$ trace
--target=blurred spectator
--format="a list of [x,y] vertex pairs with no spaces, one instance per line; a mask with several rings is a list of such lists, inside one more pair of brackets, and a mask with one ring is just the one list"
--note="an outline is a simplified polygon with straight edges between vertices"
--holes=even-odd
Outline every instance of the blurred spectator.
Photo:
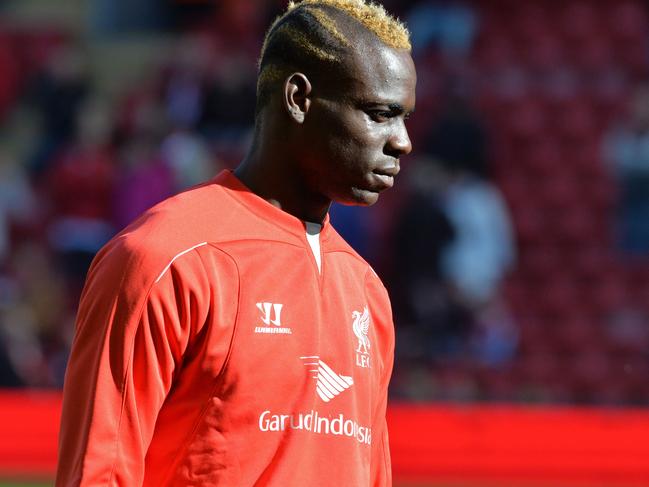
[[238,160],[245,151],[245,145],[253,124],[255,104],[255,63],[241,50],[234,51],[230,48],[222,46],[205,36],[195,35],[179,43],[172,64],[163,70],[162,100],[164,107],[166,119],[175,132],[187,135],[192,131],[204,137],[214,152],[221,158]]
[[451,3],[446,5],[427,1],[421,1],[412,8],[406,16],[406,20],[411,34],[411,39],[415,54],[425,50],[434,45],[450,59],[465,58],[469,53],[476,35],[477,25],[477,20],[475,12],[470,6],[459,3]]
[[33,192],[23,168],[15,158],[5,149],[0,149],[0,270],[8,257],[11,246],[11,230],[14,225],[29,225],[35,223],[39,210],[36,196]]
[[369,254],[371,250],[370,234],[370,230],[367,217],[364,212],[365,208],[355,206],[332,203],[329,213],[331,222],[334,227],[351,247],[368,261],[371,261]]
[[58,48],[50,58],[45,68],[33,81],[29,90],[28,97],[32,105],[41,114],[42,122],[41,138],[38,142],[32,162],[32,170],[38,175],[44,172],[58,150],[75,135],[77,116],[83,101],[88,94],[90,89],[88,73],[84,57],[79,47],[75,45],[69,44]]
[[[397,218],[393,264],[395,268],[390,283],[398,329],[397,352],[400,360],[406,360],[407,370],[398,370],[398,392],[410,397],[415,388],[410,380],[419,381],[429,368],[430,380],[440,379],[443,386],[426,388],[434,398],[475,398],[479,391],[476,381],[471,378],[471,367],[501,367],[510,364],[518,345],[518,329],[501,294],[502,281],[513,265],[515,254],[512,228],[504,201],[497,187],[485,179],[487,174],[486,137],[482,122],[473,110],[463,89],[454,87],[449,94],[439,118],[432,124],[425,146],[432,159],[422,158],[411,165],[411,195]],[[452,363],[453,371],[447,369]]]
[[455,238],[455,231],[444,210],[440,192],[444,184],[439,167],[429,160],[421,158],[412,164],[409,182],[412,193],[399,214],[394,232],[393,270],[389,282],[397,323],[397,333],[403,338],[397,341],[399,357],[427,360],[442,357],[452,358],[462,352],[472,324],[472,318],[465,307],[456,300],[442,273],[441,264],[442,254]]
[[161,145],[161,157],[169,167],[173,176],[173,191],[178,192],[205,181],[209,179],[219,172],[220,164],[210,152],[208,147],[204,140],[191,131],[179,129],[170,133],[163,141]]
[[515,250],[513,232],[507,208],[500,192],[496,186],[462,169],[452,168],[448,173],[449,179],[444,194],[444,210],[455,231],[455,238],[445,250],[442,257],[442,272],[447,281],[457,290],[459,298],[475,317],[472,342],[474,358],[487,365],[498,365],[506,363],[514,356],[518,340],[518,331],[506,304],[501,296],[503,280],[515,262]]
[[645,85],[638,88],[631,100],[628,110],[628,117],[611,130],[604,142],[604,158],[609,164],[618,183],[619,191],[617,231],[619,244],[622,250],[631,254],[644,255],[649,254],[649,86]]
[[80,286],[85,278],[86,271],[94,255],[108,240],[115,233],[111,221],[111,202],[116,176],[116,168],[112,149],[109,144],[112,128],[112,116],[105,102],[96,98],[85,103],[79,113],[77,136],[75,140],[63,150],[60,157],[55,160],[48,174],[47,191],[52,206],[49,230],[49,238],[53,249],[60,254],[64,262],[64,268],[73,286]]
[[22,384],[39,387],[54,385],[61,387],[63,382],[64,368],[69,342],[71,319],[66,329],[64,318],[67,310],[67,289],[59,273],[53,263],[48,250],[42,243],[31,242],[22,245],[12,256],[10,266],[10,287],[14,295],[12,306],[0,309],[0,341],[4,342],[12,368],[17,374]]
[[467,300],[478,305],[491,302],[498,294],[504,277],[513,264],[515,254],[512,229],[507,209],[499,190],[493,185],[466,171],[453,169],[449,174],[449,183],[445,190],[443,208],[455,231],[455,238],[444,254],[443,259],[443,273],[460,291]]
[[[209,27],[229,46],[235,46],[256,57],[259,53],[259,41],[263,36],[269,11],[274,11],[271,0],[248,0],[244,2],[239,0],[222,0],[216,3],[215,16],[210,19],[211,23]],[[282,8],[287,4],[283,1]]]
[[6,266],[1,266],[4,268],[0,275],[0,387],[16,387],[23,386],[24,383],[12,362],[10,354],[11,343],[4,331],[6,324],[8,314],[16,305],[18,296],[15,280],[11,278],[7,272]]
[[172,125],[191,129],[195,128],[201,116],[205,102],[205,93],[208,75],[208,69],[213,63],[210,46],[206,39],[199,37],[193,37],[180,42],[176,49],[172,64],[165,73],[166,79],[163,96],[165,109],[167,118]]
[[160,156],[156,141],[147,135],[141,135],[127,142],[120,155],[120,172],[114,194],[114,221],[116,227],[119,231],[129,224],[144,211],[172,194],[174,190],[174,179],[170,168]]
[[[167,79],[163,94],[166,119],[170,127],[161,144],[160,158],[169,166],[173,179],[173,191],[180,191],[204,181],[215,175],[219,167],[205,140],[196,133],[205,113],[208,102],[209,68],[216,62],[213,58],[213,48],[207,39],[195,36],[179,44],[174,64],[166,74]],[[165,131],[166,127],[150,127],[151,135]],[[155,113],[156,109],[154,100],[148,100],[150,111]],[[142,118],[139,125],[146,125]]]
[[518,347],[520,336],[519,330],[508,307],[502,297],[498,296],[483,305],[476,312],[475,328],[470,342],[472,355],[478,363],[488,367],[497,367],[509,365],[514,357]]
[[128,127],[118,151],[118,177],[113,195],[113,220],[116,230],[120,231],[144,211],[173,193],[176,188],[172,166],[173,161],[168,162],[164,159],[160,145],[163,137],[169,129],[168,109],[163,100],[158,99],[150,93],[146,93],[132,106]]
[[114,35],[137,32],[161,30],[167,23],[169,6],[167,2],[156,0],[90,0],[87,5],[90,28],[95,35]]
[[199,129],[217,148],[221,146],[239,146],[252,128],[254,117],[256,93],[254,63],[241,52],[235,52],[223,57],[215,66],[211,81],[207,88],[203,109],[199,123]]
[[4,119],[5,115],[9,111],[18,92],[20,79],[19,60],[15,50],[14,41],[11,36],[11,32],[6,32],[0,26],[0,71],[2,75],[0,78],[0,121]]
[[487,143],[485,131],[483,123],[469,102],[467,88],[460,83],[454,82],[456,86],[450,86],[444,96],[444,105],[427,135],[427,139],[423,148],[430,155],[459,170],[463,170],[481,177],[486,177],[488,172],[486,155]]

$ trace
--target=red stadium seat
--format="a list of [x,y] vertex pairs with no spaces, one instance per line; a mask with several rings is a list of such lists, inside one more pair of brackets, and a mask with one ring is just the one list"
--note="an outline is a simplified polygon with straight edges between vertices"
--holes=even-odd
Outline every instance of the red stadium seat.
[[565,162],[562,153],[561,146],[555,138],[550,136],[542,136],[527,145],[527,153],[520,156],[520,164],[529,171],[530,176],[543,178],[550,177],[565,168]]
[[554,339],[558,350],[562,350],[570,354],[577,354],[581,352],[588,353],[596,353],[605,354],[605,348],[603,344],[603,336],[598,316],[594,314],[580,313],[569,312],[564,318],[561,323],[557,323],[552,329]]
[[541,316],[528,315],[525,319],[520,319],[520,326],[519,357],[518,361],[522,360],[529,355],[551,355],[557,353],[552,340],[548,338],[548,321]]
[[574,308],[579,304],[580,290],[579,284],[576,280],[562,272],[557,272],[555,275],[549,274],[549,278],[545,282],[542,290],[538,293],[537,298],[540,308],[545,315],[559,320],[573,312]]
[[525,97],[517,100],[511,107],[511,111],[508,118],[504,121],[508,124],[505,128],[509,136],[520,141],[532,141],[539,137],[543,133],[546,128],[547,117],[543,104],[531,97]]
[[583,304],[587,303],[597,312],[602,316],[621,307],[627,299],[628,291],[627,286],[623,278],[616,274],[609,274],[605,280],[597,281],[593,281],[583,286],[582,292],[584,296]]
[[526,381],[533,383],[548,384],[552,383],[556,377],[562,374],[562,365],[560,360],[556,351],[549,352],[545,351],[532,351],[518,361],[520,376],[524,377]]
[[601,27],[599,13],[594,4],[586,1],[580,1],[578,2],[570,2],[561,14],[559,24],[563,37],[571,44],[581,41],[587,41],[596,37]]
[[516,51],[512,42],[508,37],[500,35],[493,35],[482,39],[476,48],[475,58],[478,65],[481,69],[487,72],[492,72],[496,70],[500,70],[510,66],[518,61]]
[[[575,206],[579,206],[580,203],[575,190],[578,181],[573,175],[566,171],[556,171],[553,175],[539,182],[536,194],[538,203],[542,207],[549,210],[558,210],[562,213],[566,210],[570,210]],[[554,212],[551,220],[556,221]]]
[[547,223],[544,212],[538,209],[534,208],[512,207],[512,213],[514,220],[514,227],[519,243],[522,244],[533,242],[537,243],[541,241],[548,241]]
[[609,30],[612,36],[617,40],[622,40],[640,44],[646,42],[646,36],[649,31],[649,23],[646,10],[639,1],[629,0],[631,1],[611,2],[609,12],[605,13]]
[[611,250],[605,245],[598,245],[595,243],[590,243],[576,247],[571,251],[564,251],[566,256],[566,265],[570,267],[578,278],[584,281],[591,281],[605,279],[615,272],[615,267],[616,263],[613,258]]
[[591,140],[599,134],[600,127],[594,113],[593,107],[589,100],[574,98],[562,106],[555,112],[559,136],[568,143],[578,144],[582,144]]
[[536,246],[529,247],[520,252],[519,258],[518,270],[527,279],[536,282],[542,280],[546,280],[548,275],[553,275],[565,268],[564,255],[560,248],[555,245],[541,245]]
[[556,35],[550,32],[544,32],[527,45],[524,51],[524,61],[526,65],[535,75],[552,73],[565,64],[565,52],[564,48]]
[[541,38],[554,36],[553,27],[553,23],[550,17],[550,7],[542,2],[520,2],[515,5],[511,13],[510,22],[507,28],[517,43],[532,44]]
[[[607,222],[601,220],[601,216],[595,209],[580,205],[569,205],[563,209],[559,209],[557,213],[557,219],[556,232],[561,242],[574,244],[578,243],[584,246],[592,245],[594,243],[605,241],[608,233],[608,226]],[[578,201],[576,194],[575,201]]]
[[614,122],[624,113],[626,106],[628,94],[630,93],[629,80],[629,76],[619,68],[612,68],[603,72],[597,77],[590,78],[586,86],[590,96],[592,97],[598,117],[604,124],[609,125]]
[[[635,373],[626,372],[616,364],[625,351],[632,355],[642,347],[649,348],[643,339],[625,341],[621,328],[612,334],[606,326],[610,318],[630,304],[649,314],[649,258],[630,264],[628,273],[612,247],[616,185],[602,159],[602,136],[625,110],[630,86],[649,72],[646,44],[649,34],[647,6],[639,1],[599,2],[576,0],[563,5],[524,1],[505,10],[489,2],[482,7],[485,24],[476,47],[481,106],[493,132],[498,181],[510,206],[519,246],[518,265],[504,292],[520,324],[521,335],[514,379],[531,391],[557,398],[609,403],[649,398],[649,382],[636,379],[642,367],[634,361]],[[498,379],[484,378],[484,383],[498,388]]]

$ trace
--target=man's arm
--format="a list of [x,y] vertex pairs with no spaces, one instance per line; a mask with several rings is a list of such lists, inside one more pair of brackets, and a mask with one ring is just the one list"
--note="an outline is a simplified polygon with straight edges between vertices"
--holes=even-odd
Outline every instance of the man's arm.
[[185,254],[158,276],[149,271],[146,259],[115,246],[104,251],[92,268],[80,304],[76,333],[66,377],[60,438],[56,486],[99,485],[141,485],[144,474],[144,461],[160,409],[182,364],[182,358],[191,341],[207,319],[212,292],[200,257],[196,251]]

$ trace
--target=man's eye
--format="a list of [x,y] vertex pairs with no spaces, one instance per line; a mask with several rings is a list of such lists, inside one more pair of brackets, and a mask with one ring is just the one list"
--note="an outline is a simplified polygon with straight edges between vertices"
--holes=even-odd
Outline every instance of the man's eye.
[[369,114],[371,118],[375,121],[379,122],[388,120],[392,117],[392,113],[391,112],[383,111],[370,111]]

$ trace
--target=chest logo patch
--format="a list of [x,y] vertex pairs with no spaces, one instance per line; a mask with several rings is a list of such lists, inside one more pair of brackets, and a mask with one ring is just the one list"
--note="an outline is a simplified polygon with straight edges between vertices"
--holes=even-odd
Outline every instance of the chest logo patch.
[[370,321],[370,315],[367,306],[365,306],[363,312],[357,311],[352,311],[352,329],[358,341],[358,345],[355,350],[356,354],[356,365],[363,368],[370,368],[370,357],[369,353],[371,346],[368,336]]
[[312,378],[316,380],[316,390],[317,394],[324,402],[328,402],[352,386],[354,382],[352,377],[339,374],[335,372],[324,362],[317,356],[303,356],[299,358],[303,360],[305,366],[309,367],[308,371],[312,374]]
[[283,304],[266,302],[257,302],[256,306],[261,314],[260,318],[264,326],[255,326],[255,333],[276,334],[292,334],[292,328],[282,327],[281,320],[281,315]]

